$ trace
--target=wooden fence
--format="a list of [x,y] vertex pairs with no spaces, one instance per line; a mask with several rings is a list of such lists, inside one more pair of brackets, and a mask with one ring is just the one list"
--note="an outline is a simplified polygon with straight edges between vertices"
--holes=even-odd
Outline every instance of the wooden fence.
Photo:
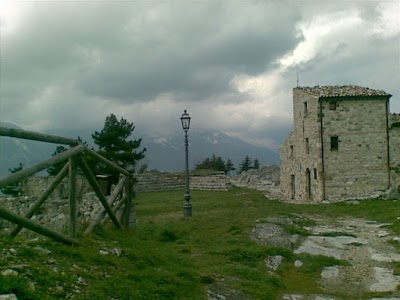
[[[11,232],[10,237],[13,238],[19,233],[22,228],[25,228],[53,239],[68,244],[80,244],[76,239],[77,223],[77,168],[80,168],[96,195],[103,205],[103,209],[97,216],[88,226],[83,234],[90,234],[96,225],[100,224],[107,215],[118,229],[129,228],[130,216],[133,209],[133,200],[134,196],[133,187],[134,180],[132,174],[84,145],[80,140],[62,137],[29,131],[0,127],[0,136],[4,136],[38,141],[58,144],[69,145],[70,149],[58,154],[47,160],[30,167],[25,168],[12,174],[6,178],[0,179],[0,188],[16,183],[49,167],[59,163],[65,162],[65,165],[39,197],[22,217],[4,208],[0,207],[0,217],[17,225]],[[69,178],[69,236],[32,221],[31,218],[45,202],[46,200],[68,174]],[[100,161],[106,165],[120,173],[120,180],[108,198],[104,195],[100,186],[85,160],[84,155],[89,155]],[[117,212],[121,209],[123,209],[120,219],[117,218]]]

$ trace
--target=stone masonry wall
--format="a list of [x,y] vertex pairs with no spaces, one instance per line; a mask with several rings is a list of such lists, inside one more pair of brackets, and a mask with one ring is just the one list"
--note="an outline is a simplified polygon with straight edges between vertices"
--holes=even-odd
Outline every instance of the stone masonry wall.
[[389,130],[390,152],[390,157],[391,177],[391,185],[394,186],[400,186],[400,125],[400,119],[398,125],[392,126]]
[[[141,174],[136,177],[138,181],[135,185],[135,190],[138,192],[165,191],[170,190],[177,190],[185,188],[185,177],[179,174],[161,174],[148,173],[144,174]],[[231,188],[230,179],[228,176],[220,174],[221,175],[203,176],[190,176],[190,189],[197,190],[227,191]]]
[[322,172],[322,163],[321,155],[319,105],[318,98],[296,88],[293,91],[293,104],[294,130],[281,149],[281,192],[289,199],[299,202],[320,202],[323,198],[322,179],[320,175]]
[[[364,89],[365,97],[329,96],[317,96],[321,89],[293,88],[293,112],[294,124],[293,131],[281,147],[281,191],[286,200],[302,203],[328,201],[340,201],[353,198],[363,198],[377,196],[384,193],[389,187],[389,177],[392,184],[400,181],[400,175],[393,170],[389,172],[389,167],[400,163],[400,127],[393,128],[388,131],[388,99],[384,93]],[[338,150],[331,149],[331,137],[338,137]],[[354,87],[350,87],[350,94],[356,93],[361,89]],[[400,115],[391,114],[391,120],[400,120]],[[338,89],[331,93],[340,93],[344,91]],[[331,90],[328,86],[323,92]]]
[[[60,232],[67,232],[69,221],[69,198],[55,198],[49,197],[43,205],[31,219],[43,225],[51,228]],[[95,195],[94,192],[83,194],[83,197],[78,202],[78,230],[86,227],[96,216],[103,207],[101,203]],[[21,196],[23,197],[7,198],[0,198],[0,206],[20,215],[24,215],[37,198],[36,196]],[[0,218],[0,228],[6,233],[15,225]]]
[[[337,110],[330,110],[327,102],[323,102],[323,134],[325,170],[325,182],[326,200],[330,201],[343,200],[347,198],[357,198],[364,197],[375,191],[386,191],[389,187],[388,152],[387,125],[387,109],[385,100],[366,99],[337,101]],[[339,142],[338,150],[331,150],[331,136],[338,136]]]

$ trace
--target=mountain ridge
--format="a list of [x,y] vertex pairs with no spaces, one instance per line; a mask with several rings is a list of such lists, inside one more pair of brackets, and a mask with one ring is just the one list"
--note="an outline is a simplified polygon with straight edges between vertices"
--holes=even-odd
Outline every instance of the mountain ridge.
[[[261,165],[279,164],[279,157],[278,153],[266,148],[255,146],[245,142],[238,138],[230,136],[218,131],[206,130],[194,130],[189,133],[189,168],[193,169],[197,163],[213,155],[222,157],[224,160],[231,159],[237,169],[240,163],[247,155],[253,159],[257,158]],[[148,168],[166,172],[175,172],[184,170],[184,133],[177,131],[166,135],[160,134],[142,134],[142,138],[141,149],[146,148],[145,156],[144,160],[139,162],[139,166],[147,163]],[[52,144],[6,137],[0,137],[0,176],[4,177],[10,174],[9,169],[16,167],[20,163],[29,166],[49,158],[58,145]],[[95,130],[75,131],[64,130],[62,133],[52,132],[47,133],[69,137],[77,137],[79,136],[91,146],[94,146],[90,133]],[[0,122],[0,125],[5,127],[23,129],[15,124],[7,122]],[[133,134],[132,139],[136,139],[141,138],[136,130]]]

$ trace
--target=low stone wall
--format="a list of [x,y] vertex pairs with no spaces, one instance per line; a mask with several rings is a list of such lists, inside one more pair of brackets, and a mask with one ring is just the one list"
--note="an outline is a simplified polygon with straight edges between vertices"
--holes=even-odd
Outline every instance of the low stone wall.
[[134,188],[136,192],[147,192],[162,191],[175,190],[184,189],[185,182],[183,177],[182,179],[181,176],[173,174],[162,175],[150,173],[146,173],[144,174],[140,174],[136,176],[137,181],[135,184]]
[[[141,174],[136,177],[138,181],[135,185],[135,190],[138,192],[144,192],[161,191],[176,190],[185,189],[185,176],[178,174],[157,174],[147,173],[145,174]],[[221,175],[201,176],[190,176],[190,189],[195,190],[227,191],[231,188],[230,177],[225,175],[219,174]]]
[[211,176],[191,176],[190,179],[190,188],[196,190],[202,190],[221,191],[225,191],[229,190],[232,186],[230,181],[230,177],[225,175],[213,175]]

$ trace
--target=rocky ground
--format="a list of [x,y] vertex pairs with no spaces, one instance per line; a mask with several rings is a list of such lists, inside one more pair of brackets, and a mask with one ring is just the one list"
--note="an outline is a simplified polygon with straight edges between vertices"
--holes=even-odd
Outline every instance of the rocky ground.
[[[322,295],[284,294],[281,300],[322,300],[361,299],[359,295],[375,292],[385,293],[385,298],[367,298],[372,299],[384,299],[389,300],[400,299],[400,293],[397,288],[400,284],[400,276],[394,273],[393,266],[400,261],[400,255],[392,244],[400,242],[400,237],[392,235],[385,226],[389,225],[361,219],[351,218],[328,219],[317,216],[306,216],[315,221],[319,225],[303,228],[313,233],[299,243],[298,236],[285,234],[280,225],[291,223],[291,219],[268,218],[265,223],[258,224],[253,231],[252,238],[260,243],[286,247],[295,245],[294,254],[307,253],[311,255],[322,255],[347,261],[349,265],[333,266],[322,269],[318,283],[326,293]],[[277,271],[284,258],[278,256],[266,258],[266,267],[272,271]],[[302,268],[302,262],[297,260],[293,267]],[[339,293],[347,296],[342,299],[331,295]]]

